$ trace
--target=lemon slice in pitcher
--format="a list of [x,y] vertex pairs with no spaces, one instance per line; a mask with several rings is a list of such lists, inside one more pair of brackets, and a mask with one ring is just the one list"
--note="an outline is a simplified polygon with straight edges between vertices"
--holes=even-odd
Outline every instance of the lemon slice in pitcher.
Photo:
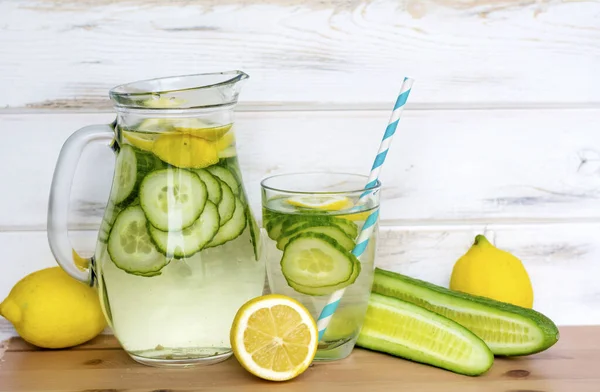
[[232,349],[236,358],[245,369],[256,376],[270,381],[283,381],[292,379],[304,372],[311,363],[315,356],[318,344],[318,331],[315,321],[304,306],[292,298],[283,295],[271,294],[251,299],[239,309],[234,319],[230,335]]
[[151,151],[155,140],[158,136],[158,134],[133,132],[127,131],[122,131],[124,138],[133,146],[145,151]]
[[213,143],[201,138],[187,134],[171,133],[167,133],[159,136],[154,142],[152,148],[152,152],[162,160],[174,166],[182,168],[204,168],[216,164],[219,160],[218,153]]
[[287,203],[297,207],[329,211],[336,211],[346,209],[352,207],[353,205],[352,201],[348,198],[344,196],[332,195],[309,195],[305,196],[296,196],[287,199]]

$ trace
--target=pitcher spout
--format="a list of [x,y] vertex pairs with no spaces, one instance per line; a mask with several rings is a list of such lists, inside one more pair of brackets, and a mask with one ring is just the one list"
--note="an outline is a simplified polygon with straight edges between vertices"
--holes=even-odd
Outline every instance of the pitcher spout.
[[247,74],[238,70],[230,71],[176,76],[142,80],[117,86],[110,90],[109,95],[116,109],[144,109],[148,110],[159,109],[163,110],[168,109],[176,110],[212,108],[224,106],[234,106],[237,102],[240,91],[244,81],[249,78]]

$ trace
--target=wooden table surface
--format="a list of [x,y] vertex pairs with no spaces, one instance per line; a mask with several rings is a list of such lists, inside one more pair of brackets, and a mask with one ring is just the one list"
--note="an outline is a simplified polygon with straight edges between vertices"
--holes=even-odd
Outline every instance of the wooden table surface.
[[38,391],[135,392],[234,391],[262,391],[275,390],[284,392],[301,391],[350,391],[389,392],[398,390],[414,392],[600,392],[600,326],[561,328],[561,339],[555,346],[545,352],[522,358],[498,359],[488,373],[479,377],[469,377],[385,355],[358,349],[346,360],[328,363],[316,363],[294,380],[284,383],[273,383],[257,379],[242,369],[234,358],[217,365],[185,369],[162,369],[143,366],[136,363],[127,356],[112,336],[102,335],[87,344],[71,349],[54,351],[39,350],[16,338],[6,342],[6,351],[0,363],[0,392]]

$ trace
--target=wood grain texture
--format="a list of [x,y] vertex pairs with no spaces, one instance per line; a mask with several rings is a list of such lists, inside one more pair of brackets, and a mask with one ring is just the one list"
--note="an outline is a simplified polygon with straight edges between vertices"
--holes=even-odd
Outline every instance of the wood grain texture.
[[107,90],[114,85],[144,78],[241,68],[252,76],[242,95],[243,105],[281,107],[291,104],[336,105],[343,107],[389,109],[404,75],[418,79],[408,107],[427,107],[431,105],[472,107],[573,104],[600,105],[600,80],[596,73],[600,60],[600,3],[595,0],[562,1],[504,0],[375,0],[311,0],[246,2],[239,0],[190,2],[181,0],[173,2],[128,0],[109,1],[39,0],[0,1],[0,107],[35,109],[108,109]]
[[[600,273],[600,245],[597,240],[600,236],[600,222],[592,224],[499,224],[433,225],[382,227],[379,238],[376,265],[382,268],[395,271],[447,287],[453,266],[457,259],[467,251],[476,235],[483,233],[500,248],[510,251],[521,259],[530,275],[534,289],[534,308],[545,314],[560,325],[600,325],[600,288],[596,282]],[[0,299],[4,298],[16,282],[28,273],[46,267],[56,265],[49,248],[45,232],[13,232],[0,234],[0,244],[5,262],[0,275]],[[92,255],[95,249],[96,231],[72,232],[70,236],[75,249],[82,255]],[[0,338],[12,334],[5,331]]]
[[[408,224],[419,221],[438,222],[498,222],[564,220],[589,221],[600,219],[600,109],[574,109],[570,110],[460,110],[406,111],[381,176],[383,184],[381,215],[385,224]],[[388,111],[311,111],[307,112],[239,112],[237,119],[238,150],[243,174],[251,205],[256,214],[260,212],[260,182],[265,176],[292,171],[323,170],[368,173],[389,115]],[[1,155],[0,175],[5,185],[11,185],[10,192],[4,192],[0,206],[0,230],[45,230],[49,189],[58,154],[63,143],[74,130],[87,124],[111,122],[114,115],[109,113],[93,114],[71,114],[0,115]],[[73,185],[72,228],[97,228],[108,196],[114,162],[113,152],[99,144],[85,152]]]
[[374,352],[358,349],[346,360],[327,363],[315,363],[304,373],[289,383],[271,383],[255,378],[241,368],[234,358],[217,365],[190,369],[162,369],[145,367],[134,362],[112,340],[102,337],[75,350],[46,351],[23,345],[19,340],[8,342],[8,349],[0,366],[0,392],[46,391],[60,392],[83,391],[118,391],[141,392],[176,391],[263,391],[267,390],[288,391],[385,391],[395,390],[399,387],[408,391],[431,392],[514,392],[518,391],[555,392],[597,392],[600,376],[597,371],[600,360],[600,327],[562,327],[560,342],[545,352],[527,357],[510,359],[497,358],[492,368],[481,377],[468,377]]

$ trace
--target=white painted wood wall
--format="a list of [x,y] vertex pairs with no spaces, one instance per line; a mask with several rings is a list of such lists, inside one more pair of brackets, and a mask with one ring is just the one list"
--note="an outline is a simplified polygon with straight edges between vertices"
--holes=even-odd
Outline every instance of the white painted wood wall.
[[[45,234],[48,192],[56,159],[63,142],[75,129],[88,124],[110,122],[114,118],[106,92],[116,84],[151,77],[239,69],[251,74],[240,98],[238,121],[239,155],[254,211],[259,214],[259,180],[267,175],[293,170],[326,169],[367,173],[403,76],[417,79],[383,173],[382,230],[378,264],[385,267],[446,286],[454,261],[467,250],[475,234],[486,231],[498,245],[522,258],[533,279],[536,307],[560,324],[600,324],[600,63],[600,2],[589,0],[355,0],[170,1],[112,0],[0,0],[0,250],[0,298],[5,296],[15,282],[27,273],[54,264]],[[110,152],[100,146],[92,148],[81,163],[73,191],[71,226],[76,249],[89,254],[107,195],[113,165]]]

